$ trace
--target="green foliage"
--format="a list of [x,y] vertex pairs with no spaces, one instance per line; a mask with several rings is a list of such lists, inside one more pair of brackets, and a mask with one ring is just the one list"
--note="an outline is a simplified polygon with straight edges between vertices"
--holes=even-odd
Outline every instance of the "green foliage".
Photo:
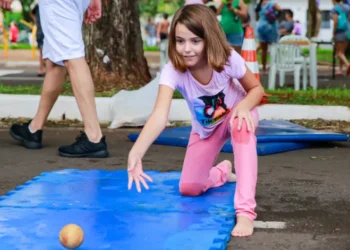
[[171,15],[175,13],[177,9],[184,5],[185,0],[139,0],[139,4],[141,16],[148,16],[153,17],[157,14],[160,13],[167,13]]
[[[34,1],[35,0],[21,0],[22,7],[22,11],[21,13],[17,13],[9,11],[3,11],[4,15],[4,23],[5,27],[9,27],[11,21],[16,21],[20,26],[20,20],[24,20],[28,22],[32,22],[33,21],[30,16],[31,6]],[[22,28],[21,26],[20,29]]]
[[139,0],[139,6],[141,15],[150,16],[155,16],[157,14],[158,4],[159,1],[157,0]]

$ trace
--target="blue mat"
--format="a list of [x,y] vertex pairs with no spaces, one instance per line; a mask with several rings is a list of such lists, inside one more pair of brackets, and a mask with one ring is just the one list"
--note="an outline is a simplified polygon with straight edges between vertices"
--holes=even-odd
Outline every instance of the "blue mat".
[[[313,142],[340,141],[349,141],[349,136],[345,134],[327,132],[308,129],[302,126],[283,120],[261,120],[256,130],[257,140],[258,141],[257,150],[258,155],[265,155],[283,152],[305,148],[311,147]],[[154,144],[185,147],[187,146],[191,130],[191,126],[186,126],[182,127],[172,128],[163,131],[159,137],[155,140]],[[232,152],[231,140],[228,140],[224,146],[221,152]],[[129,139],[135,142],[140,133],[133,133],[128,135]]]
[[198,197],[183,197],[178,193],[179,172],[162,173],[151,171],[146,172],[154,179],[149,190],[144,190],[140,195],[135,189],[127,191],[127,171],[97,171],[62,170],[48,173],[44,173],[0,198],[0,250],[24,249],[39,250],[55,250],[64,249],[60,244],[58,238],[60,229],[66,224],[75,223],[83,228],[85,235],[85,240],[79,249],[84,250],[110,249],[115,250],[177,250],[182,249],[205,250],[225,250],[234,222],[233,197],[236,184],[227,184],[222,187],[213,189]]

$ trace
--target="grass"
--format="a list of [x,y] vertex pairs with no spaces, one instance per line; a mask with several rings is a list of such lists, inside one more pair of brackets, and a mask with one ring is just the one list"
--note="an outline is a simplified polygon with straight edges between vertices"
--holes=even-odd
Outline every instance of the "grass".
[[[337,105],[346,106],[350,107],[350,89],[336,88],[338,89],[333,89],[307,90],[295,91],[292,89],[288,89],[266,90],[266,93],[270,95],[268,98],[268,103],[281,104],[289,104],[312,105],[328,105],[333,106]],[[0,85],[0,94],[12,94],[35,95],[40,95],[41,91],[41,86],[35,85],[12,86],[4,85]],[[71,85],[68,82],[64,84],[63,89],[61,95],[66,96],[73,96]],[[111,97],[116,94],[119,90],[112,90],[94,94],[97,97]],[[173,99],[183,99],[183,97],[179,91],[175,91]]]
[[[22,44],[18,43],[20,44],[9,44],[8,47],[9,50],[31,50],[32,48],[32,46],[28,44]],[[159,51],[159,50],[158,46],[144,46],[144,51]],[[2,50],[4,49],[4,45],[2,44],[0,44],[0,50]]]
[[[32,48],[32,46],[28,44],[9,44],[8,47],[8,49],[13,50],[31,50]],[[2,44],[0,44],[0,49],[2,50],[4,49],[4,45]]]
[[[6,94],[27,95],[40,95],[41,93],[41,85],[28,85],[12,86],[0,84],[0,94]],[[71,86],[70,82],[66,82],[63,86],[62,90],[61,95],[66,96],[74,96]],[[114,95],[119,91],[116,90],[110,90],[112,91],[107,91],[95,94],[96,97],[110,97]]]
[[268,103],[285,104],[289,104],[312,105],[326,105],[333,106],[338,105],[350,107],[350,89],[335,88],[337,89],[322,89],[314,91],[310,89],[305,91],[303,90],[297,92],[292,89],[279,89],[272,91],[266,90],[266,93],[270,95],[268,99]]

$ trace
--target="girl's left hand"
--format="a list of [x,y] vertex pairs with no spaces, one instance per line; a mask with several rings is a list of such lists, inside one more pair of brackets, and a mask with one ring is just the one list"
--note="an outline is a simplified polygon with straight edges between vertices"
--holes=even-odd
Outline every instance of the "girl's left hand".
[[235,118],[238,118],[238,131],[240,131],[242,127],[243,120],[245,120],[247,127],[248,131],[253,132],[255,131],[255,123],[251,114],[250,110],[243,105],[238,105],[234,108],[230,121],[231,128],[233,128],[233,125]]

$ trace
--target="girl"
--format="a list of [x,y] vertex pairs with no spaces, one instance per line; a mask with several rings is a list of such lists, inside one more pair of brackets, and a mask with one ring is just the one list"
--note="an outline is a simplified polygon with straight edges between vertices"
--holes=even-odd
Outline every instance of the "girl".
[[279,5],[275,3],[271,0],[260,0],[255,10],[256,14],[256,19],[258,22],[257,30],[258,36],[260,42],[259,49],[261,48],[262,52],[261,56],[262,58],[262,70],[263,74],[267,73],[266,65],[267,63],[267,58],[268,48],[269,44],[277,42],[278,38],[278,32],[277,17],[281,14],[281,9]]
[[254,130],[258,122],[258,116],[256,107],[262,99],[264,91],[260,83],[246,66],[242,57],[231,49],[213,11],[204,5],[187,5],[177,11],[172,22],[169,38],[169,57],[170,61],[162,70],[158,95],[154,109],[133,147],[129,153],[128,162],[128,189],[135,182],[138,191],[141,191],[140,183],[148,190],[147,181],[153,180],[142,171],[142,158],[150,146],[166,126],[174,90],[178,89],[186,100],[192,115],[192,130],[184,161],[182,174],[179,186],[180,193],[185,196],[198,196],[210,188],[221,186],[227,182],[234,182],[236,177],[232,172],[232,166],[230,161],[226,160],[213,167],[214,163],[224,144],[231,136],[234,147],[234,160],[237,179],[237,186],[234,200],[237,217],[237,223],[232,232],[232,236],[247,236],[253,234],[253,221],[256,217],[255,209],[256,205],[255,197],[257,178],[257,164],[256,141]]
[[350,64],[345,55],[345,51],[348,45],[350,39],[349,18],[350,12],[350,8],[348,5],[344,4],[342,0],[333,0],[334,7],[331,12],[334,24],[333,35],[333,40],[335,43],[336,56],[339,60],[339,70],[336,75],[343,75],[343,64],[346,68],[346,74],[350,76]]

